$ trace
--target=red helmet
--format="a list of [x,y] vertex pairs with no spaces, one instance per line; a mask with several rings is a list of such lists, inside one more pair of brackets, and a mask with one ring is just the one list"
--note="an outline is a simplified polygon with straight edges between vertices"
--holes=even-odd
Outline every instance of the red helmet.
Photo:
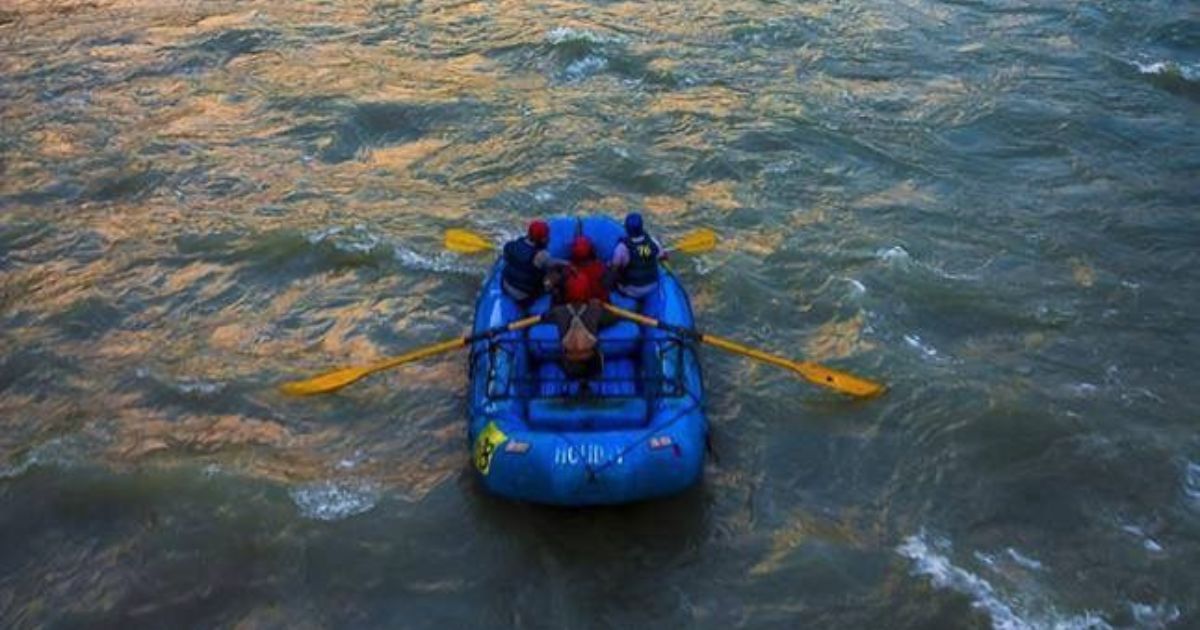
[[565,300],[569,303],[586,303],[591,297],[591,280],[585,273],[568,273],[565,283]]
[[594,256],[594,249],[591,240],[585,236],[580,236],[575,238],[572,244],[570,253],[571,261],[575,263],[583,263],[591,260]]
[[536,220],[529,223],[527,234],[530,240],[537,244],[543,244],[548,241],[550,234],[550,230],[548,224],[544,221],[540,220]]

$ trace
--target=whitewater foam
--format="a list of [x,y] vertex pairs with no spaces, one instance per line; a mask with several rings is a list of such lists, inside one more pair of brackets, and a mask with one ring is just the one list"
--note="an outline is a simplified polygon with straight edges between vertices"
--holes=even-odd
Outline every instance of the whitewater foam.
[[182,380],[175,383],[175,388],[181,393],[194,396],[210,396],[221,392],[226,388],[226,384],[221,382],[213,382],[196,379],[197,380]]
[[1178,619],[1181,615],[1180,607],[1163,602],[1154,605],[1131,602],[1129,604],[1133,616],[1140,628],[1164,628]]
[[590,30],[567,27],[557,27],[546,34],[546,41],[554,45],[575,41],[585,42],[597,44],[618,43],[622,43],[625,41],[622,37],[614,35],[604,35]]
[[924,358],[935,361],[943,361],[948,359],[944,356],[933,346],[923,340],[920,336],[913,334],[905,334],[903,337],[904,341],[911,347],[919,351]]
[[1200,81],[1200,65],[1192,64],[1186,64],[1168,60],[1160,60],[1146,63],[1135,61],[1133,63],[1140,73],[1145,74],[1159,76],[1169,76],[1173,75],[1178,76],[1188,81]]
[[1162,546],[1145,532],[1141,527],[1134,525],[1123,525],[1120,529],[1138,539],[1141,543],[1144,549],[1153,553],[1162,553],[1164,550]]
[[571,81],[579,81],[603,71],[608,65],[608,60],[602,56],[596,55],[588,55],[567,65],[563,72],[566,78]]
[[1044,565],[1039,561],[1022,554],[1012,547],[1007,547],[1002,555],[982,553],[978,551],[973,554],[975,558],[992,569],[997,570],[1002,570],[1005,564],[1015,565],[1027,570],[1040,572],[1045,571]]
[[1001,592],[984,578],[954,564],[942,551],[950,552],[951,544],[944,539],[927,540],[927,534],[923,533],[909,537],[895,550],[901,555],[913,561],[913,574],[928,577],[935,587],[958,592],[972,599],[972,606],[988,614],[995,629],[1002,630],[1029,630],[1045,628],[1068,630],[1089,630],[1112,629],[1111,625],[1096,613],[1088,611],[1080,615],[1064,617],[1052,609],[1043,613],[1027,610],[1022,596],[1036,596],[1036,593],[1011,595]]
[[59,466],[68,466],[74,458],[69,455],[75,449],[77,440],[73,438],[58,437],[49,440],[29,450],[10,465],[0,465],[0,480],[17,478],[25,474],[34,467],[50,465]]
[[302,515],[308,518],[325,521],[335,521],[366,512],[375,507],[381,497],[381,491],[376,485],[361,481],[322,481],[293,488],[288,492]]
[[475,276],[482,275],[480,270],[463,265],[456,262],[457,258],[453,255],[444,252],[435,256],[428,256],[402,246],[396,245],[394,249],[394,259],[402,265],[409,268],[422,271],[449,272]]
[[1200,507],[1200,464],[1188,461],[1185,467],[1183,484],[1183,488],[1185,495],[1194,506]]
[[1044,567],[1042,563],[1029,557],[1023,555],[1012,547],[1006,548],[1006,554],[1017,564],[1027,569],[1038,571],[1043,571]]
[[314,245],[326,243],[341,252],[353,254],[369,254],[382,244],[382,239],[372,232],[364,224],[357,224],[348,230],[339,226],[329,228],[309,233],[306,238],[309,243]]
[[1100,388],[1096,384],[1085,382],[1079,382],[1065,386],[1067,392],[1075,397],[1084,398],[1092,397],[1098,393]]
[[972,271],[964,272],[954,272],[946,270],[939,264],[922,262],[914,259],[910,253],[902,246],[896,245],[889,248],[881,248],[875,252],[875,257],[887,266],[904,269],[912,267],[932,274],[944,279],[956,281],[977,281],[981,279],[980,271],[992,264],[992,259],[987,260]]
[[890,248],[877,250],[876,257],[886,264],[898,266],[906,266],[911,260],[911,255],[902,247],[897,245]]

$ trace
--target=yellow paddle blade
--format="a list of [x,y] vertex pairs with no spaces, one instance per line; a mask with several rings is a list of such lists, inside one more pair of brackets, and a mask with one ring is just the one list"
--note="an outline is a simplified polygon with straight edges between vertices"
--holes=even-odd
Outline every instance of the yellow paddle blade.
[[718,239],[716,234],[712,229],[702,228],[689,233],[684,236],[674,245],[673,250],[679,252],[691,254],[706,252],[715,248]]
[[366,367],[350,367],[329,372],[309,379],[284,383],[280,388],[285,394],[303,396],[334,392],[368,375],[372,372]]
[[446,249],[457,253],[468,254],[475,254],[493,249],[493,244],[483,236],[477,233],[462,229],[452,228],[446,230],[444,241]]
[[873,398],[883,393],[887,390],[883,385],[845,372],[807,361],[795,362],[791,369],[800,374],[807,380],[842,393],[862,398]]
[[730,352],[755,359],[794,371],[810,382],[829,388],[844,394],[864,398],[870,398],[882,394],[885,390],[884,385],[809,361],[795,361],[742,345],[732,341],[706,334],[702,334],[701,341]]
[[459,337],[420,348],[392,358],[386,359],[364,366],[348,367],[328,372],[309,379],[281,384],[281,389],[284,393],[292,395],[310,395],[334,392],[370,374],[465,346],[468,339]]

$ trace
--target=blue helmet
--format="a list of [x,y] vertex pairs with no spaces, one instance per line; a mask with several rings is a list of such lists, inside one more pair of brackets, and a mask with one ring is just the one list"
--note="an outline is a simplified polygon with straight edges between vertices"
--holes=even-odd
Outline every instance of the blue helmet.
[[632,212],[627,214],[624,221],[624,226],[627,233],[630,237],[636,237],[643,234],[643,220],[641,214],[636,212]]

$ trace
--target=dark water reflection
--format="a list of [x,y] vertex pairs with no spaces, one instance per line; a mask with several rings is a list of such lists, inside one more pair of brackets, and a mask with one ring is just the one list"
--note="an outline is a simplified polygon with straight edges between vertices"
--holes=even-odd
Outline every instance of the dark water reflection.
[[[864,3],[384,2],[290,3],[15,0],[0,8],[0,623],[3,627],[688,626],[1189,628],[1200,610],[1200,443],[1196,436],[1198,250],[1200,19],[1181,3],[868,2]],[[884,379],[890,396],[865,404],[844,401],[764,366],[704,355],[715,450],[704,486],[671,501],[606,510],[555,510],[505,503],[480,494],[464,457],[464,368],[458,359],[432,361],[371,379],[335,397],[291,401],[274,392],[277,382],[339,363],[363,362],[462,331],[488,262],[441,251],[443,229],[467,226],[501,239],[534,214],[620,213],[641,207],[665,239],[704,224],[723,236],[719,251],[675,263],[708,330]]]

